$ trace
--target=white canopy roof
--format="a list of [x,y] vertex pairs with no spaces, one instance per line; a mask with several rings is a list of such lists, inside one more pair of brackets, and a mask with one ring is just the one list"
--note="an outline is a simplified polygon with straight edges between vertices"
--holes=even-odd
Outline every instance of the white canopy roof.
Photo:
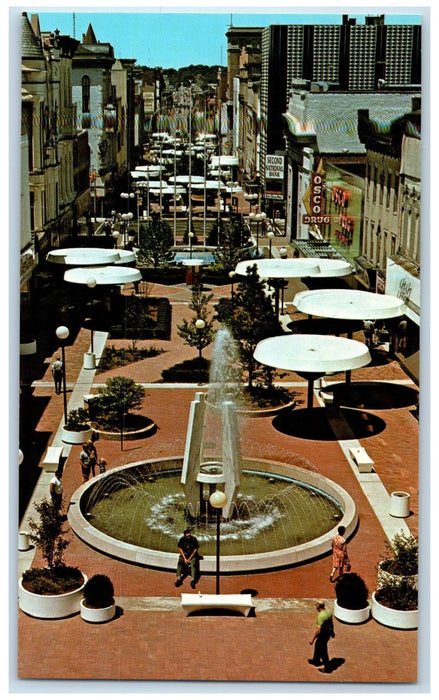
[[320,273],[320,267],[314,261],[310,261],[306,258],[291,258],[287,259],[273,259],[251,260],[240,261],[236,266],[235,271],[238,275],[246,276],[248,268],[256,265],[259,276],[263,279],[273,279],[278,278],[282,279],[295,278],[299,278]]
[[255,349],[254,358],[261,363],[279,369],[303,373],[329,373],[347,371],[365,366],[372,360],[367,346],[358,341],[342,337],[309,334],[293,334],[268,338],[260,342]]
[[354,270],[353,266],[345,260],[341,259],[313,258],[305,258],[309,262],[313,262],[319,266],[321,272],[309,276],[313,277],[340,277],[352,274]]
[[120,252],[112,249],[108,249],[85,247],[87,248],[78,248],[54,249],[47,254],[47,261],[53,263],[67,265],[107,265],[111,263],[117,263],[120,259]]
[[115,261],[116,266],[117,265],[125,265],[132,262],[135,262],[136,258],[135,254],[133,251],[118,249],[119,259],[120,260]]
[[168,182],[172,185],[174,181],[181,184],[187,184],[191,183],[192,185],[198,183],[204,183],[204,176],[186,175],[180,175],[178,176],[172,176],[168,178]]
[[224,166],[238,166],[238,157],[236,156],[226,155],[214,156],[214,154],[211,158],[211,163],[213,167]]
[[398,317],[405,314],[405,303],[397,297],[358,290],[344,289],[335,289],[302,291],[296,295],[293,302],[299,311],[310,315],[337,319],[358,320],[374,320]]
[[206,180],[206,182],[198,183],[192,183],[192,189],[197,190],[203,190],[204,188],[208,189],[219,190],[225,190],[225,186],[223,182],[215,180]]
[[94,279],[97,285],[120,285],[141,280],[141,275],[140,271],[134,268],[114,266],[109,266],[105,267],[75,268],[66,271],[64,275],[64,280],[71,283],[88,285],[90,279]]

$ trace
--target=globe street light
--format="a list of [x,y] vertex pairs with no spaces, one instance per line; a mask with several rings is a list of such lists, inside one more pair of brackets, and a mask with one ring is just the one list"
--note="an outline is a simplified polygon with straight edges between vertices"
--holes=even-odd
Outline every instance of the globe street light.
[[190,253],[190,259],[192,259],[192,244],[195,233],[191,231],[189,231],[188,235],[189,239]]
[[[63,384],[64,414],[65,424],[67,423],[67,409],[66,386],[66,377],[65,354],[65,343],[61,342],[63,373],[62,371]],[[60,326],[55,330],[56,335],[60,341],[64,341],[68,338],[69,334],[69,329],[65,326]]]
[[272,256],[272,241],[274,237],[274,232],[270,229],[267,234],[267,236],[269,239],[269,257],[271,260]]
[[210,496],[209,500],[210,504],[216,511],[216,594],[219,595],[220,591],[219,579],[220,577],[220,529],[221,509],[227,504],[227,496],[221,491],[215,490]]

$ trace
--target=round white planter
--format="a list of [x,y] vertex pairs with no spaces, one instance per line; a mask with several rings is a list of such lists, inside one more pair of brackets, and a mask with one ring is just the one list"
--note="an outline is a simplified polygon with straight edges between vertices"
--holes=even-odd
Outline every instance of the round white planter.
[[418,588],[418,574],[414,575],[403,576],[395,574],[388,572],[382,568],[382,562],[378,563],[377,584],[378,589],[387,584],[396,585],[402,580],[406,579],[411,586],[417,590]]
[[68,430],[64,427],[62,427],[62,440],[64,443],[77,445],[89,441],[92,437],[93,432],[91,427],[85,430],[77,431],[72,431]]
[[406,492],[400,491],[391,492],[390,501],[389,514],[394,517],[398,517],[407,518],[410,514],[410,494]]
[[344,608],[339,605],[335,599],[334,604],[334,614],[337,619],[343,622],[350,624],[360,624],[365,622],[369,619],[370,615],[370,604],[368,604],[366,608],[354,610]]
[[83,573],[84,582],[79,588],[64,594],[52,595],[42,595],[33,593],[25,589],[22,584],[22,579],[19,580],[19,608],[24,612],[33,617],[45,619],[53,619],[64,618],[76,614],[80,611],[80,603],[83,597],[83,590],[87,577]]
[[87,622],[92,623],[104,623],[112,619],[115,615],[116,607],[115,602],[110,606],[103,608],[93,608],[87,607],[84,603],[84,599],[82,599],[80,603],[80,608],[81,618]]
[[31,340],[33,341],[22,343],[20,343],[20,355],[31,355],[36,353],[37,351],[37,344],[36,340]]
[[390,608],[379,603],[376,599],[376,592],[373,592],[371,606],[372,616],[376,621],[385,626],[406,630],[417,629],[418,625],[418,610],[404,611]]

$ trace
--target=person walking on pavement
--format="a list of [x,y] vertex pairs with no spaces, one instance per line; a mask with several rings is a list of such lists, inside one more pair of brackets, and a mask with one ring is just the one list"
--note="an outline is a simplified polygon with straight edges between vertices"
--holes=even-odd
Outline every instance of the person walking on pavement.
[[52,373],[54,381],[55,391],[56,395],[61,393],[61,386],[63,374],[63,364],[60,358],[58,356],[52,365]]
[[178,547],[180,554],[178,561],[176,574],[177,578],[175,584],[176,588],[182,585],[186,568],[190,566],[191,578],[191,586],[194,590],[199,576],[199,545],[196,537],[192,535],[190,529],[186,529],[183,534],[178,543]]
[[311,665],[318,666],[323,665],[323,669],[318,669],[328,674],[331,670],[327,647],[329,639],[335,636],[334,631],[332,615],[331,611],[326,608],[323,600],[318,600],[316,603],[317,614],[316,625],[313,636],[309,643],[312,647],[314,643],[314,651],[313,658],[307,660]]
[[90,476],[90,460],[88,450],[88,443],[83,443],[81,453],[80,451],[79,459],[81,467],[82,478],[84,483],[87,482]]
[[95,475],[95,470],[98,459],[97,451],[91,439],[87,443],[87,452],[89,457],[89,461],[90,471],[93,478]]
[[49,490],[53,506],[58,510],[60,509],[62,502],[63,487],[61,479],[62,474],[58,469],[54,475],[51,479],[49,483]]
[[345,526],[338,526],[338,534],[333,537],[332,542],[332,562],[333,568],[329,578],[332,583],[335,572],[338,570],[338,579],[342,576],[344,568],[350,569],[349,557],[348,557],[346,540],[344,536],[345,532]]

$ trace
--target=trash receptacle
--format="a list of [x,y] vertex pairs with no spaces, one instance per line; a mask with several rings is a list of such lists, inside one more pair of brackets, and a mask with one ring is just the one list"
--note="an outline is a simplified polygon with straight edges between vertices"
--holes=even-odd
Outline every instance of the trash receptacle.
[[400,491],[396,491],[391,494],[390,501],[390,506],[389,513],[391,516],[404,518],[410,516],[410,493]]
[[22,531],[18,533],[18,547],[19,551],[25,551],[29,550],[30,546],[29,541],[29,533],[27,532]]

